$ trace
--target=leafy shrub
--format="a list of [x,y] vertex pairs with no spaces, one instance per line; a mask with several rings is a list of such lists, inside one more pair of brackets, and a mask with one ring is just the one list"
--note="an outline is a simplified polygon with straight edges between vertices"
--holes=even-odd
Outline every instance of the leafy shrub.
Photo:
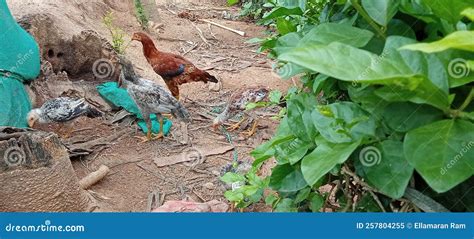
[[[292,90],[286,96],[287,112],[273,138],[253,151],[254,166],[257,170],[264,161],[274,157],[278,163],[269,179],[269,187],[278,193],[269,195],[266,201],[279,211],[318,211],[322,210],[345,211],[430,211],[435,210],[474,211],[474,204],[472,191],[474,167],[474,108],[473,99],[474,61],[473,0],[461,1],[384,0],[288,1],[268,1],[275,5],[261,20],[276,27],[277,32],[265,39],[253,39],[252,42],[261,42],[261,49],[279,62],[275,70],[285,79],[298,76],[304,87]],[[321,185],[328,185],[330,190],[320,190]]]
[[104,15],[103,19],[102,19],[104,24],[109,31],[112,37],[112,48],[119,54],[123,54],[126,48],[125,42],[124,38],[126,34],[119,28],[113,25],[113,19],[114,21],[113,12],[109,12]]
[[134,0],[134,4],[135,8],[136,17],[143,30],[146,30],[148,27],[149,22],[149,18],[146,14],[142,3],[141,0]]

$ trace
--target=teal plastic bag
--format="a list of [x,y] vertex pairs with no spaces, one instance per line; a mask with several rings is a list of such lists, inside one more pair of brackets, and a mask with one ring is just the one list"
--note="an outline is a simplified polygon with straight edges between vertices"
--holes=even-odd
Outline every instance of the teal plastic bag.
[[[148,131],[146,124],[137,106],[126,90],[122,88],[119,88],[117,82],[107,82],[96,87],[101,97],[111,104],[117,107],[120,107],[133,114],[139,118],[138,125],[146,135]],[[155,114],[152,114],[150,117],[152,121],[152,132],[155,134],[159,133],[160,124]],[[171,121],[165,118],[163,127],[164,135],[168,134],[172,125]]]
[[23,128],[27,126],[27,114],[31,109],[31,104],[28,95],[25,90],[23,83],[34,79],[39,75],[40,69],[40,64],[39,49],[34,39],[23,29],[19,26],[11,14],[5,0],[0,0],[0,29],[2,29],[0,33],[0,126],[10,126]]

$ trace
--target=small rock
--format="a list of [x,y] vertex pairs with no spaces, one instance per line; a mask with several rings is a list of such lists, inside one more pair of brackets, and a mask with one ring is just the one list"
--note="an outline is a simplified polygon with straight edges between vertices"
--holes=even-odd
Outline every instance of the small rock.
[[202,186],[205,188],[211,190],[215,188],[215,185],[211,182],[207,182],[209,183],[206,183]]
[[210,91],[218,92],[219,91],[222,89],[222,83],[219,79],[217,83],[209,82],[209,86],[208,87]]

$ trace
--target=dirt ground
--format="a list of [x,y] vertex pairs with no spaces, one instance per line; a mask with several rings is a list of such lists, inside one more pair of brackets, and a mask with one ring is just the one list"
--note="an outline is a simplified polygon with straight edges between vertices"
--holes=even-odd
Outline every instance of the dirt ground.
[[[193,152],[204,155],[207,151],[230,145],[228,139],[222,131],[214,131],[210,126],[213,112],[221,110],[219,106],[226,101],[231,92],[243,87],[264,86],[285,92],[292,82],[280,80],[272,71],[271,62],[265,55],[256,53],[257,46],[245,43],[248,39],[264,36],[265,29],[250,22],[223,19],[223,15],[238,15],[238,9],[225,7],[225,0],[179,1],[157,0],[150,33],[159,49],[183,55],[201,68],[206,69],[222,82],[222,88],[218,90],[210,90],[209,85],[202,83],[194,83],[181,86],[181,101],[193,116],[193,122],[186,126],[175,120],[169,136],[165,139],[141,144],[139,139],[133,137],[142,134],[135,125],[112,124],[101,119],[81,119],[74,124],[75,133],[68,137],[58,131],[65,141],[74,140],[75,134],[85,135],[90,140],[109,136],[121,131],[126,132],[110,144],[105,145],[89,156],[81,157],[72,160],[73,166],[80,179],[103,164],[111,168],[110,174],[97,184],[90,188],[90,192],[97,200],[95,211],[143,212],[147,210],[148,199],[151,194],[158,192],[162,201],[191,199],[200,202],[216,199],[227,203],[223,195],[226,187],[218,180],[223,168],[233,162],[235,152],[239,161],[252,162],[249,153],[252,149],[271,137],[278,123],[267,116],[261,116],[259,129],[255,135],[249,138],[242,136],[242,129],[230,133],[232,144],[236,147],[226,153],[203,157],[201,160],[158,167],[153,161],[169,157],[181,158],[192,157]],[[140,74],[164,85],[163,81],[152,70],[142,53],[142,45],[137,42],[131,42],[125,53],[133,62]],[[133,13],[124,9],[113,10],[115,18],[114,23],[128,34],[126,40],[129,41],[131,33],[142,30]],[[177,16],[184,11],[190,19],[202,18],[228,26],[246,33],[245,37],[200,21],[191,21]],[[109,40],[111,35],[102,27],[98,27],[101,13],[95,12],[95,27],[93,20],[81,23],[86,27],[90,25]],[[258,205],[250,211],[265,211],[270,210],[263,205]],[[58,130],[51,126],[45,130]],[[200,37],[199,29],[207,42]],[[182,143],[188,136],[188,143]],[[270,111],[262,115],[270,115]],[[17,7],[22,4],[16,2]]]

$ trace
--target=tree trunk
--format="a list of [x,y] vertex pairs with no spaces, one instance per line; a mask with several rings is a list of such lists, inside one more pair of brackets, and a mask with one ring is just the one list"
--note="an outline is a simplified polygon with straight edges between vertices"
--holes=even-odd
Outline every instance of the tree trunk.
[[20,129],[5,127],[0,127],[0,211],[83,211],[87,210],[89,202],[87,195],[80,187],[74,170],[73,169],[66,149],[55,134],[45,132]]

